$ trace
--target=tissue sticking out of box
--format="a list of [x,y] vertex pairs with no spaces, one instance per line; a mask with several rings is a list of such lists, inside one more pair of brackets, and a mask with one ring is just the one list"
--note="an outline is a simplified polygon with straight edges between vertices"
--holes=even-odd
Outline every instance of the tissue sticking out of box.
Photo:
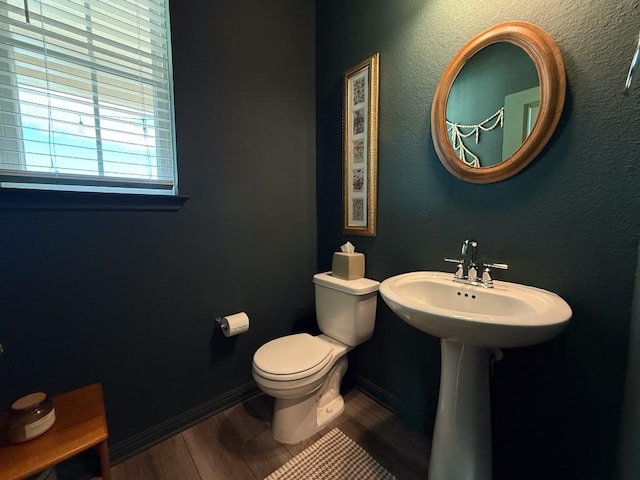
[[341,252],[335,252],[333,256],[332,267],[332,272],[333,276],[346,280],[356,280],[364,277],[365,268],[364,267],[364,254],[360,253],[355,253],[355,247],[349,242],[348,242],[340,247]]
[[353,253],[355,252],[355,248],[353,244],[350,243],[352,242],[347,241],[345,244],[340,247],[342,253]]

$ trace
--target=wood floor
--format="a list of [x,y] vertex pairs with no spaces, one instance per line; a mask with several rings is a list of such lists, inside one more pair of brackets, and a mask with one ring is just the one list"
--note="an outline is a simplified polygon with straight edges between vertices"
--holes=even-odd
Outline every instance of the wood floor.
[[269,427],[272,414],[273,399],[264,395],[259,395],[228,409],[121,463],[112,467],[112,480],[261,480],[334,427],[339,428],[400,480],[426,480],[430,445],[430,441],[426,436],[407,427],[390,412],[360,391],[353,390],[345,395],[345,413],[327,427],[306,442],[292,446],[285,446],[273,441]]

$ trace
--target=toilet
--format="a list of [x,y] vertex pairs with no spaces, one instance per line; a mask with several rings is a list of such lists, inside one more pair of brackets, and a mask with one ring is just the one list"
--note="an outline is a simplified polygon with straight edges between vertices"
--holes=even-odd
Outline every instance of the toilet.
[[315,336],[305,333],[292,334],[272,340],[260,347],[254,354],[252,371],[253,377],[261,390],[275,399],[272,426],[273,439],[284,444],[295,444],[309,438],[342,413],[344,409],[344,400],[340,393],[340,385],[347,368],[347,351],[371,338],[374,328],[379,282],[369,279],[344,280],[327,272],[314,275],[316,312],[317,322],[322,334]]

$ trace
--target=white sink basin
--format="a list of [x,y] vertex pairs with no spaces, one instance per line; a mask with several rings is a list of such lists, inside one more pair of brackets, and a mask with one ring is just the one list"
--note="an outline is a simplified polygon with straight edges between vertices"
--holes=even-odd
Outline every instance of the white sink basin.
[[494,280],[494,289],[454,282],[452,273],[422,271],[402,274],[384,280],[380,286],[380,294],[393,311],[411,326],[434,336],[471,346],[504,348],[527,346],[543,342],[552,338],[562,331],[570,319],[572,312],[568,304],[556,294],[534,287]]

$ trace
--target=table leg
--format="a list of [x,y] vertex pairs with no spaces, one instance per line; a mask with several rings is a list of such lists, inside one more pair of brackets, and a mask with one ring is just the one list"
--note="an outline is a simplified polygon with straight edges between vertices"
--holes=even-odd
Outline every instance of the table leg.
[[111,480],[110,470],[110,466],[108,448],[107,441],[105,440],[96,446],[99,456],[101,468],[101,474],[103,480]]

